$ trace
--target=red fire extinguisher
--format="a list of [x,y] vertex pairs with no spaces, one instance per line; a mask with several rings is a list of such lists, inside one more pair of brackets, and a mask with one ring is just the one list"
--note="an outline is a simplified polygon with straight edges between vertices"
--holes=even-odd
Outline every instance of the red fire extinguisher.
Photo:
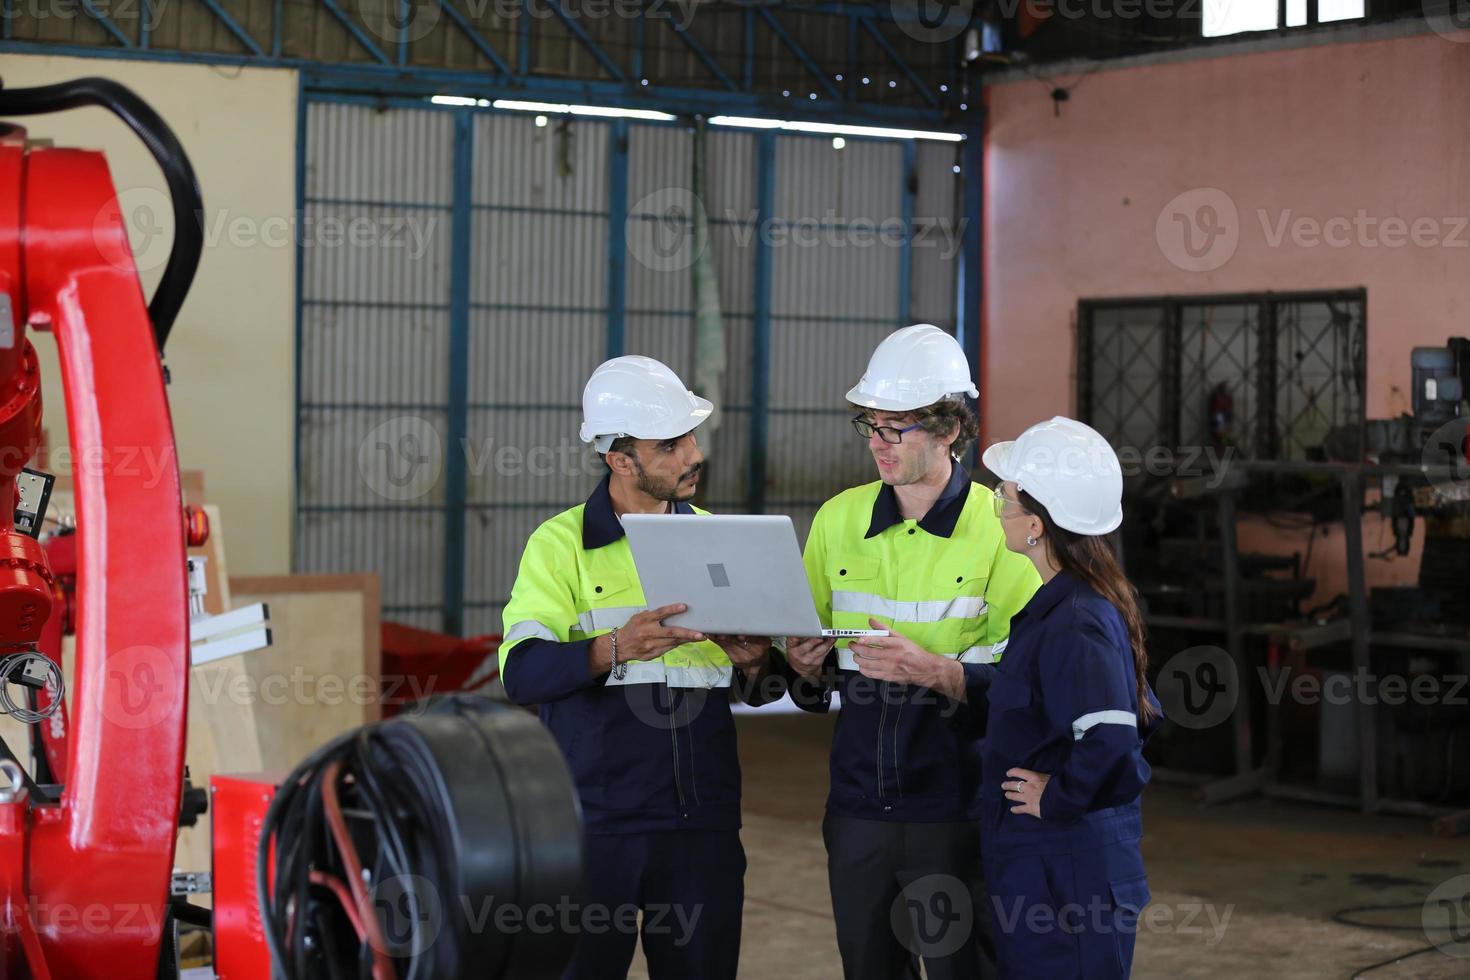
[[1220,382],[1212,390],[1209,401],[1209,422],[1211,441],[1216,452],[1222,452],[1236,443],[1233,431],[1234,415],[1234,400],[1225,382]]

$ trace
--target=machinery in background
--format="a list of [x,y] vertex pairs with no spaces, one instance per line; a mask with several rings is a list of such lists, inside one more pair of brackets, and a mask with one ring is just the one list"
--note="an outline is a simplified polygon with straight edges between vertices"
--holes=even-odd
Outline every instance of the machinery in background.
[[1389,420],[1371,420],[1366,428],[1367,454],[1386,463],[1417,464],[1448,469],[1447,475],[1434,479],[1385,477],[1382,483],[1382,510],[1392,523],[1395,556],[1409,556],[1416,523],[1423,522],[1424,542],[1417,590],[1374,590],[1372,601],[1376,620],[1418,623],[1451,622],[1470,625],[1470,491],[1470,338],[1451,338],[1444,348],[1417,347],[1411,354],[1412,414]]
[[[182,806],[188,622],[184,517],[161,353],[198,263],[202,241],[199,189],[182,149],[163,121],[131,92],[105,80],[85,79],[44,88],[0,89],[0,119],[97,105],[115,113],[145,141],[164,171],[179,221],[171,256],[152,303],[145,304],[107,164],[101,153],[29,145],[21,128],[5,124],[0,134],[0,549],[0,649],[9,655],[34,651],[57,612],[57,581],[39,541],[10,526],[16,495],[40,502],[16,481],[40,441],[41,405],[36,355],[26,330],[51,330],[59,353],[73,458],[83,462],[74,472],[76,601],[73,715],[53,767],[60,786],[39,785],[11,756],[0,793],[0,879],[6,940],[0,953],[6,977],[90,976],[102,962],[111,976],[156,977],[164,938],[171,928],[172,859]],[[174,462],[153,479],[118,461],[140,456]],[[47,686],[53,712],[61,703],[59,684]],[[93,910],[88,929],[76,928],[82,910]]]
[[[1224,641],[1244,682],[1234,724],[1190,733],[1176,729],[1158,741],[1165,769],[1207,770],[1233,759],[1217,789],[1204,792],[1217,800],[1255,790],[1439,817],[1444,832],[1470,831],[1470,701],[1452,696],[1470,667],[1470,401],[1470,340],[1454,337],[1442,348],[1418,348],[1411,355],[1412,415],[1332,430],[1307,459],[1281,462],[1238,460],[1212,476],[1134,481],[1128,501],[1137,514],[1124,549],[1130,572],[1147,599],[1156,648],[1173,652]],[[1310,577],[1315,550],[1335,527],[1338,550],[1347,545],[1348,592],[1314,608],[1303,608],[1318,586]],[[1328,677],[1361,694],[1347,699],[1322,698],[1307,707],[1265,692],[1258,678],[1290,680],[1294,673],[1320,685]],[[1368,589],[1365,560],[1401,560],[1412,554],[1419,525],[1424,528],[1421,569],[1413,586]],[[1245,515],[1303,543],[1295,555],[1242,553],[1237,544],[1237,515]],[[1393,543],[1363,542],[1363,507],[1376,508]],[[1379,692],[1378,683],[1388,677],[1410,689],[1440,691],[1439,699],[1401,698]],[[1289,777],[1313,781],[1315,789],[1287,785]],[[1217,414],[1218,390],[1210,401],[1211,419]]]
[[[205,809],[198,793],[186,793],[186,705],[190,664],[269,643],[264,605],[206,617],[201,609],[202,566],[188,564],[185,546],[203,543],[203,516],[183,506],[161,354],[201,256],[203,203],[191,166],[167,124],[132,92],[103,78],[0,92],[0,119],[95,106],[114,112],[144,141],[165,175],[175,215],[173,248],[157,291],[145,305],[115,190],[102,153],[31,145],[20,127],[0,123],[0,552],[0,707],[31,723],[33,774],[0,742],[0,976],[45,980],[99,975],[142,980],[177,976],[176,922],[214,928],[234,980],[316,976],[433,977],[556,976],[570,955],[570,926],[503,932],[473,901],[575,903],[581,875],[581,827],[574,789],[553,740],[530,715],[479,699],[459,700],[334,740],[283,782],[217,777],[216,787],[234,786],[214,804],[217,888],[213,913],[183,901],[205,876],[173,873],[176,833]],[[27,328],[55,333],[74,457],[75,526],[38,542],[49,481],[23,466],[37,450],[41,429],[39,371]],[[65,711],[59,659],[63,634],[76,633],[71,717]],[[121,462],[139,457],[170,462],[157,474]],[[418,897],[433,894],[444,904],[436,917]],[[28,692],[25,706],[11,699],[13,684]]]

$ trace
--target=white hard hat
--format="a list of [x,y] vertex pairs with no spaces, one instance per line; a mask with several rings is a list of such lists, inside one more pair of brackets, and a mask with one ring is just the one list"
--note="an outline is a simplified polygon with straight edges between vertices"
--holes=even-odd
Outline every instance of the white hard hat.
[[1014,482],[1043,506],[1057,525],[1080,535],[1104,535],[1118,528],[1122,520],[1122,470],[1118,457],[1105,438],[1089,426],[1069,418],[1059,417],[1031,426],[1015,441],[994,444],[983,453],[983,462],[1000,480]]
[[622,436],[658,440],[677,438],[691,431],[708,418],[713,410],[712,403],[692,393],[672,370],[660,361],[642,355],[627,355],[608,360],[595,369],[584,389],[583,398],[584,419],[580,431],[581,441],[593,443],[599,453],[607,452],[615,439]]
[[978,398],[978,391],[972,381],[969,362],[963,349],[955,338],[938,327],[930,324],[916,324],[896,331],[881,342],[872,354],[866,371],[858,383],[847,394],[848,401],[859,406],[885,411],[909,411],[934,404],[946,395],[963,393]]

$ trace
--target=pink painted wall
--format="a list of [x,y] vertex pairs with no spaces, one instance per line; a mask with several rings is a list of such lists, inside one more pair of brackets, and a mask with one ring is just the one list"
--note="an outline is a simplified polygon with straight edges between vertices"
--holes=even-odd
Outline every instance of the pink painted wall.
[[[1038,419],[1075,412],[1074,333],[1078,298],[1366,287],[1368,298],[1368,417],[1392,416],[1408,409],[1409,349],[1470,330],[1470,45],[1433,35],[1097,71],[1081,80],[1055,116],[1048,86],[1028,78],[989,90],[990,125],[987,149],[985,434],[988,441],[1011,437]],[[1317,574],[1339,582],[1340,538],[1317,543]],[[1374,581],[1409,581],[1417,573],[1417,561],[1370,564]],[[1215,206],[1220,233],[1208,239],[1199,226],[1201,204]],[[1265,536],[1243,526],[1243,547],[1259,546]],[[1370,521],[1364,537],[1371,550],[1379,539],[1379,527]]]

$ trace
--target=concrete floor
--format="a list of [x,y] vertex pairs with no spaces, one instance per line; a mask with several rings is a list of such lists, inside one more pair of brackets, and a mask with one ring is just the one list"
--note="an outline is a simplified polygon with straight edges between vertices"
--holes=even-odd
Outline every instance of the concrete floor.
[[[1470,840],[1433,838],[1424,819],[1365,816],[1347,811],[1257,799],[1205,808],[1195,805],[1184,788],[1158,785],[1146,792],[1144,852],[1154,899],[1150,914],[1157,927],[1139,930],[1135,978],[1258,977],[1349,978],[1368,966],[1431,944],[1420,928],[1419,904],[1441,881],[1470,872]],[[740,977],[754,980],[840,977],[819,828],[827,786],[826,760],[831,721],[813,716],[744,715],[739,720],[745,787],[743,839],[749,862]],[[1435,951],[1365,974],[1369,979],[1470,977],[1470,959],[1456,959]],[[1413,927],[1393,932],[1355,928],[1332,922],[1332,913],[1348,907],[1415,903],[1411,908],[1358,915],[1362,920]],[[646,977],[640,958],[631,976]]]

